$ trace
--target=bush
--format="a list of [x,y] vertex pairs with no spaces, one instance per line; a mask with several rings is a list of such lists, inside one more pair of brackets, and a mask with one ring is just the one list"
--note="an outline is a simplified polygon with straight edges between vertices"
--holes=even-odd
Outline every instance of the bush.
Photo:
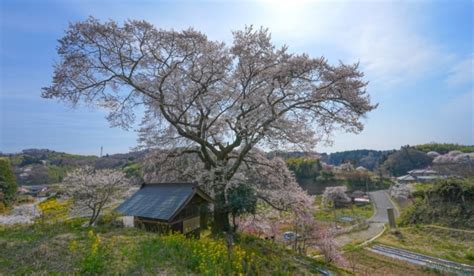
[[2,202],[0,202],[0,214],[5,214],[9,212],[11,210]]
[[69,211],[72,203],[71,200],[59,201],[55,198],[50,198],[38,204],[38,207],[41,212],[41,217],[40,215],[41,222],[46,223],[53,223],[66,220],[69,216]]
[[16,201],[17,204],[33,203],[35,202],[35,198],[34,197],[30,195],[21,194],[17,196]]
[[119,220],[120,214],[116,213],[118,212],[109,212],[105,213],[99,217],[97,221],[97,225],[110,226],[122,226],[122,222]]

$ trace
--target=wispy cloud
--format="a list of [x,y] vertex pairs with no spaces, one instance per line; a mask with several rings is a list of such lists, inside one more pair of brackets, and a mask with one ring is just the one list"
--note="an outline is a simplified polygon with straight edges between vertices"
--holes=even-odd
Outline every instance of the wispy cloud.
[[313,45],[336,52],[344,62],[360,62],[367,77],[374,85],[383,89],[396,87],[401,83],[406,83],[430,76],[441,68],[446,68],[453,60],[453,55],[429,38],[417,25],[420,15],[416,10],[409,10],[404,6],[393,3],[387,3],[359,2],[355,3],[345,2],[314,2],[300,1],[294,6],[280,4],[264,10],[265,16],[258,21],[268,26],[282,40],[288,40],[290,44],[303,45]]
[[471,53],[468,57],[453,65],[448,74],[446,80],[447,84],[452,85],[459,85],[468,83],[472,83],[474,80],[474,53]]

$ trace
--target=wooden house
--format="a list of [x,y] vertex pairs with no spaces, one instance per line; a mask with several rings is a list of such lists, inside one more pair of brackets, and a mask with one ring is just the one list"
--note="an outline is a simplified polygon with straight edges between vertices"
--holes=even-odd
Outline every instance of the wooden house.
[[194,183],[155,183],[151,184],[143,184],[141,188],[134,194],[123,202],[116,210],[120,213],[126,216],[134,216],[134,227],[144,228],[151,231],[155,231],[164,233],[171,232],[178,232],[192,236],[199,236],[201,226],[200,211],[202,206],[212,202],[212,199]]

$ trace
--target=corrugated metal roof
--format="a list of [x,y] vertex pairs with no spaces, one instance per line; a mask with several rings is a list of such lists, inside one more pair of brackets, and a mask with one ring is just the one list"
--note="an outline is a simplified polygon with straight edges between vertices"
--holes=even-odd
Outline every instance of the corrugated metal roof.
[[124,215],[135,216],[165,220],[169,220],[182,205],[186,202],[188,198],[195,194],[195,187],[197,190],[197,185],[194,183],[159,183],[157,184],[146,184],[132,196],[124,201],[116,210]]
[[403,175],[405,176],[401,176],[397,178],[397,180],[408,181],[412,181],[416,180],[416,178],[410,175]]
[[443,178],[440,176],[434,175],[430,175],[428,176],[417,176],[417,179],[426,180],[431,180]]

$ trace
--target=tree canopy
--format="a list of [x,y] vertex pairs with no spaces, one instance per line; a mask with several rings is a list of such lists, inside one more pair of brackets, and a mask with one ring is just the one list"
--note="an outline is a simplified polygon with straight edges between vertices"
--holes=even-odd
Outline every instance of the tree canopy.
[[426,153],[409,146],[404,146],[399,150],[389,155],[383,164],[383,168],[385,169],[395,176],[405,175],[409,170],[424,168],[432,163],[433,159],[426,154]]
[[268,29],[247,27],[243,30],[233,32],[233,44],[228,46],[221,42],[209,40],[204,34],[193,29],[179,31],[158,29],[144,21],[126,21],[122,26],[113,21],[102,23],[93,18],[70,25],[58,48],[59,61],[55,66],[53,82],[50,86],[43,88],[43,97],[60,99],[75,105],[81,102],[109,109],[108,119],[113,126],[119,126],[127,129],[133,127],[137,116],[144,114],[141,120],[139,141],[144,147],[166,149],[181,148],[183,153],[195,154],[204,165],[204,169],[211,175],[216,202],[215,222],[223,222],[221,228],[228,228],[227,213],[219,213],[219,208],[225,204],[227,186],[251,150],[257,146],[274,147],[313,147],[317,141],[328,140],[334,128],[356,133],[363,129],[361,118],[375,108],[365,90],[367,84],[363,79],[363,73],[358,70],[358,64],[346,64],[330,65],[324,57],[312,58],[305,54],[290,54],[285,46],[277,48],[272,42]]
[[286,160],[287,165],[290,170],[294,173],[297,178],[314,178],[319,176],[321,169],[322,171],[322,166],[319,159],[307,157],[293,157]]

